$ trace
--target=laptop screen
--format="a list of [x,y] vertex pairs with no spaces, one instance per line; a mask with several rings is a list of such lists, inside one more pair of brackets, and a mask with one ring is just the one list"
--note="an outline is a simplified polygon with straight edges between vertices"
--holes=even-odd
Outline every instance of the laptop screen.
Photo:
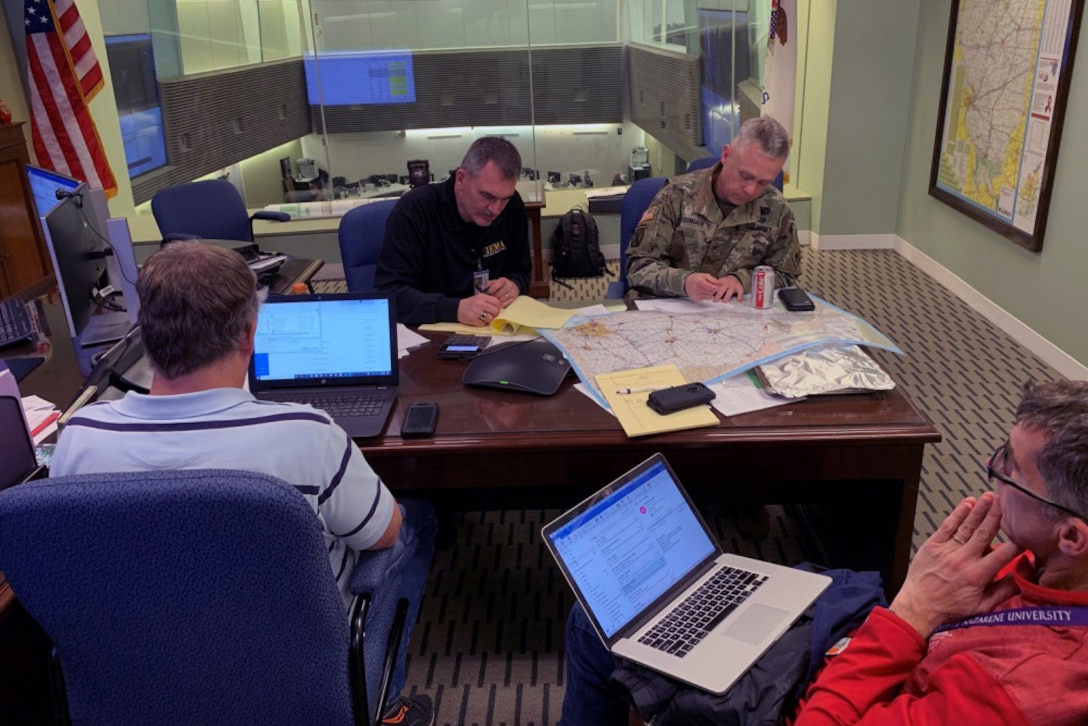
[[0,396],[0,430],[6,432],[0,438],[0,490],[21,482],[36,469],[37,464],[33,446],[24,419],[21,400],[13,396]]
[[546,534],[561,564],[606,636],[610,638],[708,558],[716,554],[716,546],[668,467],[658,455],[585,502],[573,516]]
[[304,387],[311,379],[314,385],[329,383],[357,384],[361,382],[392,385],[397,383],[395,336],[395,325],[390,297],[385,294],[290,296],[268,300],[260,308],[250,373],[251,385],[284,383]]

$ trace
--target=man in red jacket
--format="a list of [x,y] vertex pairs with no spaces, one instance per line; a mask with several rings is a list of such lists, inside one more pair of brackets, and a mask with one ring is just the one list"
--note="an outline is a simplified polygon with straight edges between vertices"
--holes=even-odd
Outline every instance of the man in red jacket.
[[[996,491],[962,501],[915,555],[902,588],[888,609],[877,607],[813,682],[794,718],[794,726],[822,726],[826,724],[1037,724],[1041,726],[1088,724],[1088,382],[1064,380],[1026,386],[1011,435],[988,460],[985,472]],[[627,723],[627,705],[607,683],[615,662],[576,606],[567,628],[567,686],[563,707],[563,725]],[[1009,541],[993,545],[1000,530]]]
[[[1026,386],[1009,440],[998,448],[987,463],[987,475],[997,491],[961,502],[912,560],[904,585],[888,609],[876,608],[839,655],[834,656],[809,689],[794,726],[821,724],[1088,724],[1088,382],[1062,381]],[[1009,541],[992,545],[1000,529]]]

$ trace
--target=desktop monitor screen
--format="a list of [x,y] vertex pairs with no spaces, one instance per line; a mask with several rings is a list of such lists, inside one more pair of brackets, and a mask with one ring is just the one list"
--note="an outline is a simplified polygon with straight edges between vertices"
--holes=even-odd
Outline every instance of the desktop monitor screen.
[[726,144],[730,143],[740,124],[737,86],[751,76],[750,29],[747,12],[740,11],[703,9],[698,10],[701,76],[701,108],[703,120],[703,144],[715,154]]
[[164,132],[151,34],[105,36],[105,42],[112,84],[115,94],[129,176],[133,178],[152,170],[165,166],[167,162],[165,149]]
[[304,54],[304,67],[309,105],[314,106],[361,106],[368,105],[414,103],[416,99],[412,54],[407,50],[377,50],[373,51],[338,51],[322,52],[316,57],[312,54]]
[[27,164],[26,170],[32,194],[39,217],[45,215],[61,201],[57,196],[57,191],[72,193],[82,184],[79,180],[51,171]]
[[[115,321],[115,316],[95,315],[97,305],[92,293],[106,283],[106,260],[108,241],[104,238],[86,185],[81,183],[71,196],[64,199],[41,217],[44,232],[69,326],[69,335],[87,345],[118,337],[112,334],[100,339],[99,331],[108,320]],[[92,317],[103,319],[95,321],[95,330],[83,335],[91,325]],[[123,335],[128,326],[127,316],[121,313],[124,322]]]

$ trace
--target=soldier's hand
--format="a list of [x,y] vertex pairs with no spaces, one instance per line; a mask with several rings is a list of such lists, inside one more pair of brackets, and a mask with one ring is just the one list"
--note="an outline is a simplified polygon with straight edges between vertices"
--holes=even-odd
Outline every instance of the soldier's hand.
[[719,279],[707,273],[697,272],[689,275],[684,281],[685,292],[690,299],[697,302],[708,300],[719,302],[726,302],[735,297],[739,300],[743,295],[743,286],[737,277],[730,275]]

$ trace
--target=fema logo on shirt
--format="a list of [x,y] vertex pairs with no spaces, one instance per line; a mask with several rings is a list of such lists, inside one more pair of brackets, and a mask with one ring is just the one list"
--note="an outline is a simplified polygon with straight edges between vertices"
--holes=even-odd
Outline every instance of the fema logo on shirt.
[[506,250],[506,247],[504,241],[500,240],[484,247],[482,251],[482,257],[488,258]]

